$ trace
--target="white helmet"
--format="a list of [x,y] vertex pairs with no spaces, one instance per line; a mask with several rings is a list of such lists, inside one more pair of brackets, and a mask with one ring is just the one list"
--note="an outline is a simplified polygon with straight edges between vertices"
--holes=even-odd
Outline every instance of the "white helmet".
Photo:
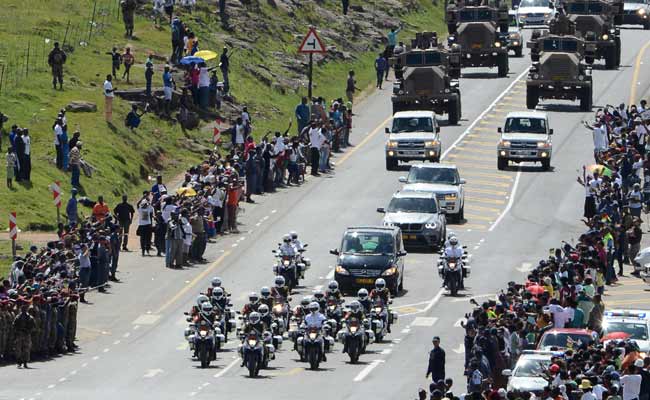
[[260,293],[262,298],[267,299],[270,297],[271,293],[271,292],[270,288],[265,286],[266,287],[262,287]]
[[249,295],[249,299],[250,303],[255,304],[257,304],[259,301],[259,295],[255,292],[251,292]]
[[289,234],[285,234],[284,236],[283,234],[283,240],[286,244],[287,243],[291,241],[291,236]]
[[360,289],[359,289],[357,294],[360,300],[364,300],[365,301],[368,297],[369,294],[368,293],[367,289],[363,288],[362,288]]
[[449,232],[447,236],[448,241],[449,240],[453,237],[456,237],[456,234],[453,232]]
[[267,316],[269,313],[269,307],[265,304],[261,304],[259,308],[258,307],[258,311],[261,315],[263,317]]
[[222,281],[220,277],[214,277],[211,282],[212,288],[221,287],[222,283]]
[[316,301],[322,300],[324,298],[324,294],[322,290],[314,290],[313,292],[313,296]]
[[331,281],[328,285],[329,292],[336,293],[339,291],[339,286],[337,281]]
[[213,307],[211,303],[208,301],[201,303],[201,311],[205,313],[210,313],[213,311]]
[[224,292],[222,288],[221,287],[217,287],[213,289],[212,293],[212,297],[216,300],[220,300],[223,298],[224,294]]
[[295,240],[298,239],[298,233],[295,231],[291,231],[289,234],[291,238],[291,239]]
[[458,243],[458,238],[455,236],[454,236],[449,239],[449,244],[453,246],[457,245]]
[[309,305],[309,310],[313,313],[315,313],[319,311],[320,309],[320,307],[318,303],[316,302],[311,302]]
[[249,322],[253,324],[256,324],[260,322],[261,316],[258,312],[252,312],[249,316]]
[[284,277],[280,275],[277,275],[275,279],[275,286],[279,288],[284,287],[286,282]]
[[386,283],[384,279],[382,278],[378,278],[375,282],[375,288],[380,289],[380,290],[385,288],[386,287]]
[[356,300],[355,300],[351,302],[349,306],[352,312],[358,312],[361,307],[361,304]]
[[209,302],[209,298],[205,295],[199,295],[196,300],[197,305],[200,309],[201,308],[203,303],[205,302]]
[[303,308],[308,307],[311,303],[311,298],[310,296],[306,296],[301,299],[301,305]]

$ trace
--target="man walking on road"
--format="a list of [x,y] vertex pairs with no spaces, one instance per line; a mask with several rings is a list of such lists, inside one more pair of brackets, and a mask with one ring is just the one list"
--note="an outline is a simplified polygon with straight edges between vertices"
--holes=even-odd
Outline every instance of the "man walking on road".
[[440,339],[438,336],[434,336],[432,341],[433,345],[433,349],[430,351],[429,358],[428,367],[426,375],[427,379],[431,375],[432,380],[434,383],[445,379],[445,354],[444,350],[440,346]]
[[56,89],[56,86],[57,80],[62,91],[63,77],[63,65],[66,61],[67,57],[64,51],[59,48],[59,43],[55,41],[54,47],[48,56],[48,63],[51,67],[53,79],[53,88]]
[[122,240],[122,251],[128,251],[128,238],[130,226],[132,222],[135,210],[128,202],[127,194],[122,196],[122,202],[120,203],[114,208],[113,212],[117,219],[119,223],[120,229],[120,233]]
[[387,76],[386,70],[388,67],[388,63],[383,53],[379,53],[379,54],[375,61],[374,67],[375,67],[377,79],[376,86],[378,89],[382,89],[382,85],[385,72]]
[[309,131],[310,146],[311,166],[311,174],[314,176],[318,176],[320,175],[318,171],[319,167],[320,155],[320,149],[322,144],[325,140],[325,138],[321,131],[316,121],[312,121],[310,130]]

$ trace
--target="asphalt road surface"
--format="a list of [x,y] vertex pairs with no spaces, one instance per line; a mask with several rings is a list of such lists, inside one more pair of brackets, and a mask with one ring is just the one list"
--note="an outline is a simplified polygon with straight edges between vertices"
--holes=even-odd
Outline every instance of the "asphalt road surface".
[[[356,107],[352,141],[356,146],[335,157],[336,171],[330,176],[310,179],[302,187],[287,189],[275,194],[256,198],[257,204],[245,206],[240,235],[230,235],[209,246],[206,257],[212,262],[180,271],[165,269],[161,258],[141,258],[137,252],[121,254],[119,282],[107,293],[88,296],[93,305],[80,307],[79,353],[44,362],[34,362],[28,371],[5,365],[0,371],[0,399],[126,399],[217,398],[224,396],[235,399],[345,399],[368,398],[391,399],[415,397],[417,389],[428,385],[425,375],[431,336],[440,335],[447,354],[447,374],[455,379],[454,392],[464,392],[462,331],[457,321],[472,308],[467,301],[471,296],[480,301],[492,297],[511,280],[521,280],[527,270],[563,239],[577,238],[582,229],[578,221],[582,211],[583,190],[575,181],[578,169],[592,161],[592,135],[581,126],[581,121],[593,117],[570,102],[544,102],[537,108],[548,112],[554,133],[552,171],[542,172],[538,165],[526,165],[505,171],[496,170],[496,129],[509,111],[525,109],[525,79],[530,60],[526,51],[524,59],[511,57],[508,78],[496,78],[496,69],[466,70],[461,81],[463,117],[458,126],[446,126],[442,116],[443,162],[456,164],[467,181],[465,222],[448,225],[448,230],[456,232],[472,254],[473,273],[466,281],[467,290],[458,297],[448,297],[435,270],[436,255],[411,252],[406,258],[405,289],[392,306],[401,315],[386,343],[371,344],[358,365],[349,364],[339,342],[319,371],[307,371],[288,342],[258,379],[249,379],[236,354],[237,343],[232,339],[207,370],[191,359],[183,334],[186,323],[183,314],[214,276],[221,276],[238,310],[245,303],[248,293],[273,284],[272,251],[284,233],[295,229],[309,246],[307,254],[313,263],[294,302],[314,289],[326,286],[332,276],[335,259],[327,250],[338,247],[342,232],[348,226],[381,223],[376,208],[386,205],[405,171],[386,172],[384,164],[384,130],[391,113],[389,89],[378,91]],[[646,93],[650,85],[650,71],[643,67],[650,59],[650,55],[640,51],[650,40],[650,33],[640,30],[622,29],[622,65],[618,71],[594,70],[594,108],[628,101]]]

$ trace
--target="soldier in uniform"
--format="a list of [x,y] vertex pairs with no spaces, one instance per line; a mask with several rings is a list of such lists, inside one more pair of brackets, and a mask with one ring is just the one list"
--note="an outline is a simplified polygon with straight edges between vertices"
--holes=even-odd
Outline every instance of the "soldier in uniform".
[[11,328],[11,321],[9,321],[9,313],[8,309],[9,301],[7,300],[2,300],[0,303],[0,358],[6,359],[7,340],[9,331]]
[[41,336],[42,324],[40,312],[40,307],[39,302],[40,296],[37,295],[32,298],[32,305],[29,310],[29,314],[31,315],[34,320],[35,326],[31,334],[31,344],[30,348],[34,353],[38,351],[39,340]]
[[19,367],[29,368],[27,364],[30,360],[32,334],[35,328],[35,322],[33,317],[28,313],[29,307],[29,303],[24,300],[20,301],[20,312],[13,322],[13,329],[15,337],[14,341],[16,361]]
[[66,61],[67,57],[64,51],[59,48],[59,43],[55,41],[54,47],[51,51],[48,56],[48,63],[51,67],[53,79],[53,88],[56,89],[57,80],[62,91],[63,77],[63,65]]
[[[72,293],[69,298],[68,305],[68,321],[66,333],[66,344],[68,351],[74,351],[77,347],[74,342],[76,337],[77,321],[78,301],[79,297],[77,293]],[[72,284],[71,287],[72,290]]]

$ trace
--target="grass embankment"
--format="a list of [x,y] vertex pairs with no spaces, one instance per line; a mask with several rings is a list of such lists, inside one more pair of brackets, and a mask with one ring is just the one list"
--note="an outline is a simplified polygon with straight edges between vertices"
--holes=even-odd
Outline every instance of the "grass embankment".
[[[199,161],[203,156],[181,147],[186,139],[196,139],[209,147],[211,136],[198,130],[183,133],[178,126],[148,115],[135,133],[124,128],[123,120],[130,106],[119,98],[114,101],[113,126],[107,125],[103,117],[102,83],[110,68],[110,55],[105,54],[113,47],[132,47],[138,64],[132,69],[130,86],[121,80],[113,81],[117,89],[144,86],[143,62],[148,53],[167,55],[170,50],[170,34],[168,25],[158,29],[146,15],[137,15],[134,40],[125,40],[122,22],[116,15],[117,0],[97,0],[94,32],[87,46],[80,46],[79,41],[86,41],[94,0],[30,0],[28,4],[20,0],[4,0],[5,13],[0,18],[0,64],[12,64],[9,78],[0,95],[0,110],[10,117],[3,136],[3,150],[8,142],[6,132],[13,123],[29,128],[32,139],[32,185],[15,184],[12,191],[3,186],[0,190],[0,230],[7,230],[9,211],[17,211],[19,226],[24,230],[52,230],[57,222],[48,187],[55,180],[61,181],[65,199],[70,190],[69,175],[55,168],[51,125],[59,109],[74,100],[87,100],[97,103],[98,111],[94,113],[67,113],[70,133],[79,128],[84,146],[83,157],[98,169],[92,178],[81,177],[84,193],[92,199],[103,193],[109,205],[114,205],[122,193],[136,194],[149,185],[147,178],[157,172],[143,160],[146,152],[153,148],[159,148],[166,180],[176,175],[191,163]],[[273,53],[280,52],[305,60],[295,51],[300,39],[285,27],[292,26],[295,31],[306,32],[309,24],[350,34],[350,20],[333,20],[325,27],[319,25],[318,7],[326,7],[333,13],[340,13],[338,1],[325,2],[304,2],[293,16],[262,1],[256,12],[267,22],[262,35],[250,43],[251,49],[238,51],[232,59],[231,86],[237,102],[248,105],[253,114],[255,135],[262,135],[267,131],[285,128],[300,97],[307,94],[306,84],[295,92],[289,89],[285,93],[256,79],[245,70],[246,66],[261,64],[273,72],[281,71],[282,59]],[[353,54],[354,58],[348,61],[333,61],[317,66],[314,71],[314,94],[329,99],[343,96],[347,70],[355,69],[359,87],[367,87],[375,79],[373,65],[376,49],[369,45],[367,51]],[[230,34],[222,29],[212,6],[180,16],[198,35],[202,49],[220,49]],[[443,30],[442,10],[427,0],[410,0],[418,6],[417,11],[400,17],[407,25],[399,37],[406,40],[417,30]],[[64,91],[52,90],[50,72],[44,60],[54,40],[62,41],[69,20],[70,26],[67,42],[76,48],[70,54],[64,70]],[[30,48],[29,76],[15,79],[12,74],[25,65],[28,44]],[[346,43],[325,42],[327,46],[336,45],[338,50],[346,51]],[[161,72],[157,70],[153,84],[161,87]],[[6,254],[5,249],[0,246],[0,254]]]

